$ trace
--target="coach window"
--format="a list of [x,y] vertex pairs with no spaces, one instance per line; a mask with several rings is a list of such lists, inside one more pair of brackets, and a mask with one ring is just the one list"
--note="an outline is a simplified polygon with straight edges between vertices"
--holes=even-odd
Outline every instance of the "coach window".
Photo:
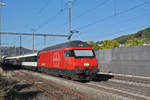
[[34,56],[33,62],[34,60],[34,62],[37,61],[37,56]]
[[32,57],[28,57],[27,61],[28,59],[28,62],[35,62],[36,60],[36,56],[30,56]]
[[65,53],[65,57],[73,57],[74,55],[73,51],[71,50],[66,50]]

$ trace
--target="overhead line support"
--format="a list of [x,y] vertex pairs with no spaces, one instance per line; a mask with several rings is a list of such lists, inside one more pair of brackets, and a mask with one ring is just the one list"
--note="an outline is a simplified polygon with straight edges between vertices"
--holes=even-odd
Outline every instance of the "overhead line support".
[[0,56],[0,58],[2,54],[1,53],[2,53],[1,50],[1,7],[6,5],[4,4],[6,3],[0,2]]
[[35,33],[37,34],[29,33],[22,33],[8,32],[1,32],[1,34],[15,35],[29,35],[34,36],[32,35],[37,36],[48,36],[61,37],[68,37],[70,35],[65,35],[53,34],[49,34],[47,33],[43,34]]
[[69,27],[69,30],[68,31],[69,35],[68,40],[70,40],[72,35],[71,30],[71,0],[69,0],[69,25],[68,23]]

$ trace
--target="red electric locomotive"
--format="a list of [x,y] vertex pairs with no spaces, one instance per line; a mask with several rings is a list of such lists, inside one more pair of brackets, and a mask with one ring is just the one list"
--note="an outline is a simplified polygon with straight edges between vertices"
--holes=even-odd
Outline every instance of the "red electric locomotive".
[[91,80],[96,74],[99,70],[98,69],[98,65],[95,54],[93,50],[87,43],[80,41],[70,41],[65,43],[64,43],[46,48],[40,51],[38,54],[37,68],[39,71],[54,75],[64,76],[75,80]]
[[20,66],[17,68],[24,68],[32,70],[36,70],[47,73],[48,74],[66,77],[69,78],[76,80],[91,80],[96,74],[99,70],[98,69],[98,64],[93,50],[86,42],[78,41],[71,41],[64,43],[49,47],[42,50],[36,53],[30,54],[21,55],[17,56],[9,57],[5,57],[3,60],[3,64],[7,65],[16,66]]

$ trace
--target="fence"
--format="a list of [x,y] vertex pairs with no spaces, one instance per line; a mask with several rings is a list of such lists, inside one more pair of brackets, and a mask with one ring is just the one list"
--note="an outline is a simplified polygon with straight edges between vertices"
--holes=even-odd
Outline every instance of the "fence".
[[129,48],[116,48],[112,49],[102,50],[95,51],[99,65],[99,67],[100,71],[104,72],[108,72],[122,74],[136,75],[141,76],[145,76],[150,77],[150,47],[133,47]]

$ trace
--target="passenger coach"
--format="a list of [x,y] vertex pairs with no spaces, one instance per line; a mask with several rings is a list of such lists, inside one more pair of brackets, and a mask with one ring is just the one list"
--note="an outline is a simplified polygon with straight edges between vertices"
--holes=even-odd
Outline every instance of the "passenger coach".
[[35,70],[37,69],[37,54],[39,53],[35,52],[37,53],[34,53],[22,55],[10,57],[5,57],[3,60],[3,65],[5,65],[9,66],[9,65],[16,68],[16,67],[19,68],[23,68]]

